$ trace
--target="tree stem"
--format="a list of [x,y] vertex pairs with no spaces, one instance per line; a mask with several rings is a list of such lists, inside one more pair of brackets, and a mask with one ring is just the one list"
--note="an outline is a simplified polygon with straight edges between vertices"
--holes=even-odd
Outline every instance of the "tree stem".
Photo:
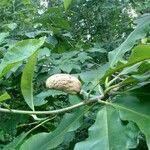
[[34,115],[41,115],[45,114],[50,115],[54,115],[70,111],[71,110],[75,109],[88,104],[97,102],[98,100],[103,98],[105,96],[103,96],[99,95],[101,96],[96,96],[86,101],[85,99],[84,101],[74,105],[64,108],[55,110],[47,111],[32,111],[22,110],[10,109],[12,110],[4,108],[0,108],[0,112],[9,113],[21,114]]

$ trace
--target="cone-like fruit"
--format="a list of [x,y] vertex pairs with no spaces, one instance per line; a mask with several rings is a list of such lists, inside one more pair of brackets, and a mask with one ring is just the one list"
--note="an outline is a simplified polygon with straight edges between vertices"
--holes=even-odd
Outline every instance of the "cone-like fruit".
[[69,74],[57,74],[50,76],[46,81],[46,87],[49,87],[47,88],[58,90],[63,91],[70,94],[76,94],[80,92],[81,88],[81,82],[75,77]]

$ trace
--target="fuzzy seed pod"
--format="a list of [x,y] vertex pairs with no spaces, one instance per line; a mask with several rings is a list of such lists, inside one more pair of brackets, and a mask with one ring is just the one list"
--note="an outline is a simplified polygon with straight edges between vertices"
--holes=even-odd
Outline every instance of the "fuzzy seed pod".
[[50,76],[46,81],[46,87],[49,87],[47,88],[58,90],[63,91],[70,94],[76,94],[80,92],[81,88],[81,82],[75,77],[68,74],[57,74]]

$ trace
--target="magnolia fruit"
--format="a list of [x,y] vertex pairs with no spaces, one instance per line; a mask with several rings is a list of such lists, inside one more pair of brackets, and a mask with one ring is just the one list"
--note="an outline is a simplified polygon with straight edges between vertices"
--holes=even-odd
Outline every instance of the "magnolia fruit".
[[75,77],[68,74],[57,74],[50,76],[46,81],[46,87],[49,87],[47,88],[58,90],[63,91],[70,94],[76,94],[80,92],[81,88],[81,82]]

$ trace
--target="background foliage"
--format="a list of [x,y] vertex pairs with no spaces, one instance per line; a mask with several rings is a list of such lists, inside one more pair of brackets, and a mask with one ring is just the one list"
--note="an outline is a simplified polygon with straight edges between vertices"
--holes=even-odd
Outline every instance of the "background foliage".
[[0,5],[0,108],[10,109],[41,111],[59,109],[82,102],[87,97],[82,95],[72,95],[59,91],[46,89],[45,84],[45,80],[51,75],[58,73],[69,73],[79,78],[82,83],[82,89],[87,92],[91,92],[92,96],[101,94],[100,86],[104,89],[105,99],[99,103],[82,107],[63,114],[53,115],[28,115],[0,112],[0,149],[7,150],[17,149],[26,150],[44,149],[69,150],[73,149],[78,150],[86,149],[99,150],[100,148],[106,150],[112,149],[116,150],[125,149],[130,149],[145,150],[150,149],[150,113],[149,109],[150,105],[150,96],[149,92],[150,86],[150,40],[149,36],[150,22],[150,2],[147,0],[138,1],[124,0],[104,0],[75,0],[77,1],[66,0],[62,1],[58,0],[41,1],[29,0],[1,0]]

